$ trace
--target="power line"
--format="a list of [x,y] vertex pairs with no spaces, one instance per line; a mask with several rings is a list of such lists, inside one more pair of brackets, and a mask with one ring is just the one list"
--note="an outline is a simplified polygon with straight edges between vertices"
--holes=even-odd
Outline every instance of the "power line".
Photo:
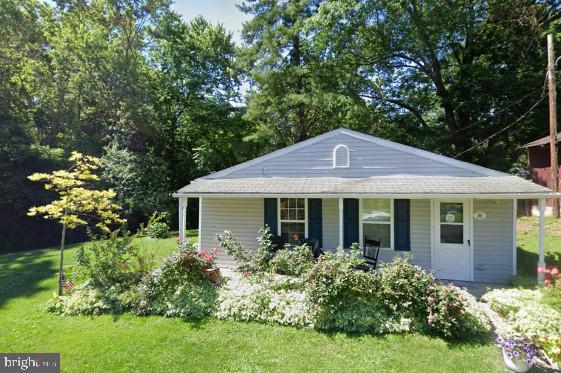
[[[526,112],[520,117],[512,123],[503,128],[497,132],[493,134],[469,148],[454,156],[453,158],[456,158],[474,149],[483,143],[505,131],[513,126],[524,118],[528,114],[545,98],[546,94],[546,90],[548,78],[548,71],[546,70],[543,87],[542,88],[542,95],[534,105]],[[516,101],[519,101],[527,97],[536,92],[539,88],[529,94]],[[502,112],[507,108],[513,104],[511,104],[501,110]],[[471,127],[477,123],[473,123],[473,124],[464,128]]]
[[519,122],[535,108],[546,96],[544,93],[533,106],[526,112],[520,117],[510,124],[506,126],[497,132],[489,136],[483,140],[477,143],[473,146],[461,152],[452,158],[456,158],[476,148],[482,144],[483,143],[493,138],[507,130],[515,125]]

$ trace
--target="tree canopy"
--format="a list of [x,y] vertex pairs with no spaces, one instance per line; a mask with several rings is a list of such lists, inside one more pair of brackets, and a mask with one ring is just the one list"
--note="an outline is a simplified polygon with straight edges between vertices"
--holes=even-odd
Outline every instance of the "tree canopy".
[[171,9],[169,0],[112,1],[92,0],[43,2],[38,0],[0,0],[0,173],[0,248],[11,249],[54,244],[56,236],[20,234],[38,229],[37,222],[25,216],[28,208],[51,199],[52,195],[26,180],[28,174],[66,168],[72,150],[101,158],[103,187],[112,188],[132,228],[157,211],[177,212],[170,193],[201,176],[338,127],[346,127],[511,173],[525,166],[525,155],[520,145],[547,134],[547,102],[544,89],[546,61],[545,35],[552,32],[559,43],[561,10],[559,1],[541,0],[484,1],[390,0],[245,0],[238,7],[251,17],[243,26],[242,42],[237,46],[228,30],[199,17],[187,22]]

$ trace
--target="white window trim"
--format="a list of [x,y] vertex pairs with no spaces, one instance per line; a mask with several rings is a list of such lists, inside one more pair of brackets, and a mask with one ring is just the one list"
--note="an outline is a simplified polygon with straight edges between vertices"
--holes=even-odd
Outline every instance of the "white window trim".
[[[304,234],[306,239],[309,237],[308,230],[308,198],[294,197],[278,197],[277,200],[277,220],[278,236],[280,237],[282,234],[282,222],[289,223],[300,223],[304,222],[305,230]],[[304,221],[300,220],[281,220],[281,212],[280,214],[281,207],[281,203],[280,205],[281,198],[294,199],[305,199],[305,217]]]
[[[350,166],[350,150],[348,146],[343,144],[338,144],[340,145],[335,146],[333,150],[333,156],[332,154],[333,160],[333,168],[349,168]],[[337,150],[341,148],[342,148],[346,150],[346,161],[345,165],[337,165],[337,156],[336,158]]]
[[[388,199],[390,203],[390,222],[386,223],[387,222],[363,222],[362,218],[363,206],[363,198],[359,198],[359,236],[360,246],[363,247],[364,245],[364,233],[363,224],[390,224],[390,247],[381,247],[380,250],[383,251],[395,251],[394,244],[394,198]],[[365,198],[368,199],[386,199],[388,198]]]

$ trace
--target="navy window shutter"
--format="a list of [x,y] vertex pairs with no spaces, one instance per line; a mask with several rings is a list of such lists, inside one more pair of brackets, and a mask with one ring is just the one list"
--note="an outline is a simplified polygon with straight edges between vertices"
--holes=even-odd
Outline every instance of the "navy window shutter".
[[344,233],[344,247],[349,248],[352,243],[359,242],[359,200],[357,199],[344,199],[343,203],[344,211],[343,210],[344,219],[343,223],[344,227],[343,229]]
[[323,247],[322,240],[322,199],[308,199],[308,238],[315,239],[319,241],[319,247]]
[[410,200],[406,199],[394,199],[394,246],[395,250],[402,251],[410,251]]
[[277,210],[277,198],[264,198],[264,225],[268,225],[270,229],[271,234],[278,236],[278,224],[277,217],[278,219]]

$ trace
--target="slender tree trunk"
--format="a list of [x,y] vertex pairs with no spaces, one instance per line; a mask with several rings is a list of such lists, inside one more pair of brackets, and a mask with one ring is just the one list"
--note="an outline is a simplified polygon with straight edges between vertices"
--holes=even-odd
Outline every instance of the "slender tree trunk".
[[63,272],[63,268],[64,250],[65,242],[66,226],[67,225],[63,224],[61,239],[60,250],[59,272],[58,291],[58,295],[61,296],[62,294],[62,290]]

